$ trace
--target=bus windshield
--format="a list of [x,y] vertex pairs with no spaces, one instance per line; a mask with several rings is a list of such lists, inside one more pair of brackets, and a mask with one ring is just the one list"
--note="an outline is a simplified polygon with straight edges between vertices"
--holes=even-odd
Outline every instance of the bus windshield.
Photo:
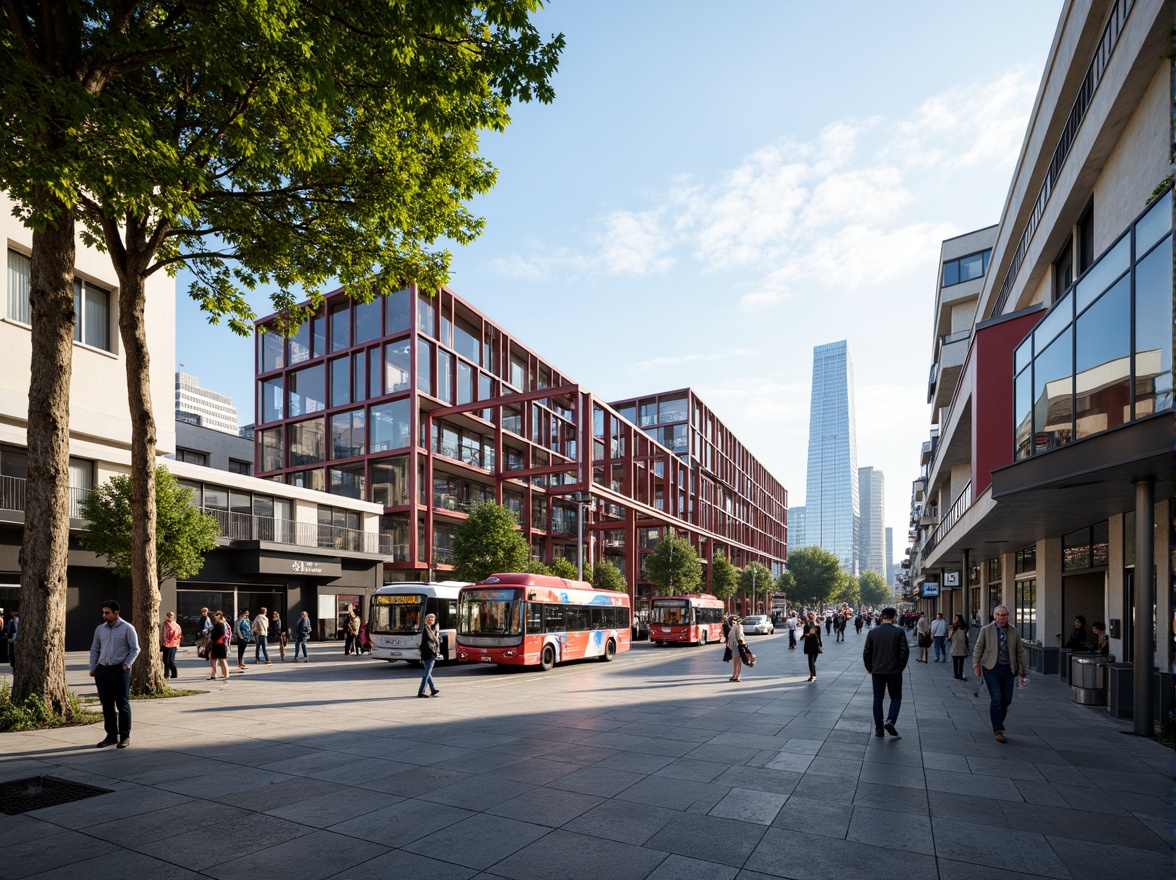
[[420,633],[424,606],[426,598],[423,594],[402,594],[400,595],[374,595],[372,601],[368,633],[373,634],[402,635],[412,635]]
[[688,600],[654,600],[651,612],[651,623],[666,625],[677,625],[690,624],[691,618]]
[[503,636],[521,635],[523,631],[522,620],[523,604],[521,591],[510,589],[486,589],[482,590],[467,590],[462,592],[459,608],[458,632],[464,635]]

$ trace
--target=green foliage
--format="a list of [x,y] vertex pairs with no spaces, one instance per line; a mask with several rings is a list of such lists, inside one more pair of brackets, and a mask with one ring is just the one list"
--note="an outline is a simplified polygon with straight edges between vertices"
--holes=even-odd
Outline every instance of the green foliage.
[[529,548],[517,525],[515,514],[508,508],[493,502],[474,503],[466,521],[457,526],[453,543],[454,579],[478,582],[495,573],[528,571],[530,562]]
[[716,554],[712,562],[711,583],[711,593],[724,601],[731,599],[735,594],[738,588],[740,580],[740,571],[733,565],[729,561],[724,554]]
[[757,561],[751,561],[740,571],[740,592],[744,595],[750,597],[754,603],[757,597],[763,597],[771,591],[774,580],[769,569]]
[[295,329],[308,313],[294,304],[333,277],[361,301],[414,281],[436,290],[447,278],[450,253],[437,242],[470,243],[484,224],[466,206],[494,185],[497,171],[478,154],[480,131],[504,131],[513,102],[554,99],[551,82],[564,46],[562,34],[543,40],[530,21],[540,0],[457,0],[405,3],[370,0],[321,5],[286,0],[258,3],[222,0],[206,3],[111,4],[108,0],[78,0],[44,7],[16,5],[1,20],[0,104],[10,140],[21,148],[0,151],[0,186],[12,195],[21,218],[36,229],[50,219],[36,193],[48,191],[79,211],[85,243],[112,250],[119,236],[138,259],[135,272],[188,268],[196,277],[189,291],[214,324],[223,319],[239,334],[252,333],[249,291],[268,285],[281,330]]
[[822,606],[831,601],[841,583],[841,571],[839,561],[835,555],[817,546],[808,546],[789,553],[789,571],[793,579],[793,588],[789,593],[789,601],[794,605],[815,608]]
[[576,564],[565,558],[560,557],[555,559],[552,564],[548,566],[548,570],[551,575],[571,580],[578,580],[579,572]]
[[789,570],[781,573],[780,577],[776,580],[776,591],[787,594],[789,603],[792,604],[793,600],[793,594],[795,590],[795,578]]
[[659,593],[663,595],[676,595],[695,592],[702,578],[702,566],[698,559],[694,547],[685,539],[667,534],[662,538],[654,552],[646,557],[645,566],[645,575],[652,582]]
[[9,681],[0,682],[0,732],[32,730],[94,723],[102,719],[101,713],[83,709],[76,695],[70,691],[68,695],[70,708],[67,714],[59,715],[50,711],[39,694],[30,694],[23,701],[13,702]]
[[[205,562],[205,554],[214,548],[220,530],[217,518],[192,506],[193,492],[179,483],[173,474],[163,466],[155,470],[156,532],[156,555],[158,579],[189,578],[199,573]],[[81,505],[82,518],[87,521],[87,527],[78,538],[82,546],[106,558],[108,567],[120,576],[129,577],[131,573],[132,533],[132,478],[125,475],[116,475],[87,495]]]
[[616,565],[606,560],[595,565],[592,570],[590,583],[597,589],[628,592],[628,584],[621,570]]
[[840,571],[833,597],[834,604],[846,604],[856,609],[860,604],[860,592],[859,581],[847,572]]
[[865,604],[879,609],[891,603],[893,599],[893,591],[879,572],[868,570],[860,575],[858,579],[861,601]]

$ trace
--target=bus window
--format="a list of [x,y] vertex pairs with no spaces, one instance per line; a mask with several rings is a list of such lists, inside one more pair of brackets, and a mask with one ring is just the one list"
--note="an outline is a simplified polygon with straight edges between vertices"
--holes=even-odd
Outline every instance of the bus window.
[[543,605],[535,602],[528,602],[526,606],[526,633],[543,633]]
[[561,632],[566,630],[564,611],[564,607],[559,605],[543,605],[543,632]]
[[605,628],[603,608],[599,606],[591,606],[589,610],[590,614],[591,626],[592,630],[600,630]]
[[590,621],[586,606],[570,605],[566,607],[566,615],[567,631],[571,632],[578,631],[586,631],[590,629]]

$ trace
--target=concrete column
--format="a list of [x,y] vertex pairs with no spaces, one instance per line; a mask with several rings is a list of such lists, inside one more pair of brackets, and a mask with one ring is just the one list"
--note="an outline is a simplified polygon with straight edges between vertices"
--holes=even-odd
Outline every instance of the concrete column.
[[966,622],[970,624],[971,618],[971,613],[970,560],[970,553],[966,548],[962,553],[961,589],[962,607],[960,612],[963,616]]
[[1037,591],[1036,597],[1037,617],[1037,638],[1043,646],[1058,647],[1059,643],[1057,636],[1061,634],[1064,641],[1070,628],[1062,618],[1062,541],[1060,537],[1044,539],[1036,543],[1036,569]]
[[1136,524],[1135,537],[1136,545],[1134,631],[1134,732],[1138,735],[1154,737],[1154,712],[1155,692],[1153,670],[1155,651],[1155,633],[1152,619],[1156,590],[1153,573],[1155,556],[1153,534],[1155,526],[1154,480],[1149,478],[1136,481]]

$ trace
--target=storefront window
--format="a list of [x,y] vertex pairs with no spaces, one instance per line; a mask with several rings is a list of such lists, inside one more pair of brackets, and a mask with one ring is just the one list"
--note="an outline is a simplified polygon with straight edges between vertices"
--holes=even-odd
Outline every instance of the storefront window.
[[1036,578],[1029,578],[1016,581],[1015,590],[1015,625],[1022,638],[1027,641],[1036,641],[1036,623],[1037,619],[1036,598],[1037,587]]

